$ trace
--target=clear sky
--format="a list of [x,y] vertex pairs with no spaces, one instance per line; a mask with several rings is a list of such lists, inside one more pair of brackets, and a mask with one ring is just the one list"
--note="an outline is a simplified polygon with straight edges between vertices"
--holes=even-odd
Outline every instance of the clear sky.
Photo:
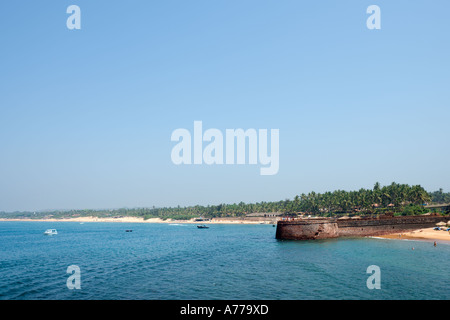
[[[342,189],[372,188],[375,182],[420,184],[431,192],[440,188],[450,192],[450,2],[446,0],[389,1],[375,0],[320,1],[278,0],[180,0],[154,1],[17,0],[1,2],[0,13],[0,211],[200,205],[241,202],[278,201],[311,191],[321,192]],[[224,131],[229,128],[280,129],[280,167],[277,176],[260,176],[260,165],[174,165],[171,160],[171,133],[178,128],[193,130],[194,120],[202,120],[204,129],[215,128]],[[373,3],[381,8],[381,30],[368,30],[366,8]],[[73,4],[81,7],[81,30],[68,30],[66,8]]]

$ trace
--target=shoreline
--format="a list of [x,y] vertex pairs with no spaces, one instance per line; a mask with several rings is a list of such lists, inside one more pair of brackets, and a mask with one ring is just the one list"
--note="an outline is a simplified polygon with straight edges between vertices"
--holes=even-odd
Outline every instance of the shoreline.
[[145,220],[143,218],[133,217],[108,218],[88,217],[78,217],[76,218],[68,218],[56,219],[52,218],[44,219],[31,219],[27,218],[21,219],[10,219],[0,218],[0,222],[102,222],[125,223],[165,223],[169,224],[173,223],[182,224],[247,224],[273,224],[274,220],[273,219],[257,220],[242,219],[220,218],[214,218],[209,221],[194,221],[193,219],[187,220],[178,220],[168,219],[164,220],[160,218],[153,218]]
[[415,230],[415,231],[399,233],[390,234],[378,236],[376,238],[384,239],[405,240],[420,240],[437,241],[441,241],[450,242],[450,232],[441,230],[433,230],[433,227],[427,228]]

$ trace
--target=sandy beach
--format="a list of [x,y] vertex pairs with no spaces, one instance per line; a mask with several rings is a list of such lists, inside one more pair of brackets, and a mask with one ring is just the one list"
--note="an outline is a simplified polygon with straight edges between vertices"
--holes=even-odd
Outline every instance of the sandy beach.
[[145,220],[143,218],[135,217],[99,218],[97,217],[79,217],[75,218],[55,219],[50,218],[48,219],[0,219],[0,221],[26,221],[31,222],[35,221],[52,222],[106,222],[129,223],[168,223],[201,224],[270,224],[273,220],[257,220],[243,219],[221,218],[212,219],[211,221],[194,221],[194,219],[188,220],[176,220],[168,219],[164,220],[159,218],[153,218]]
[[409,232],[392,234],[380,236],[380,238],[393,239],[416,240],[432,240],[436,241],[441,240],[450,242],[450,232],[444,230],[433,230],[433,228],[424,228],[426,229],[421,229]]

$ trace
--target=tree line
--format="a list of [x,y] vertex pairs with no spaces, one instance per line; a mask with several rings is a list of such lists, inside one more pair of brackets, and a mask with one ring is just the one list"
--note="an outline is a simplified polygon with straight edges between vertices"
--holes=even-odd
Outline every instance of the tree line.
[[382,186],[377,182],[371,190],[362,188],[357,191],[349,191],[339,190],[321,193],[312,192],[295,196],[292,200],[288,199],[274,202],[241,203],[200,206],[175,207],[149,208],[128,208],[105,210],[65,210],[41,212],[26,212],[0,213],[0,217],[13,218],[43,218],[47,217],[58,218],[93,216],[98,217],[118,217],[127,216],[142,217],[146,219],[154,218],[187,220],[196,217],[212,218],[221,217],[243,217],[251,213],[280,213],[287,216],[308,215],[325,216],[383,214],[388,212],[406,215],[425,213],[424,205],[428,203],[450,203],[450,193],[444,193],[442,189],[434,192],[428,192],[419,185],[398,184],[394,182],[386,186]]

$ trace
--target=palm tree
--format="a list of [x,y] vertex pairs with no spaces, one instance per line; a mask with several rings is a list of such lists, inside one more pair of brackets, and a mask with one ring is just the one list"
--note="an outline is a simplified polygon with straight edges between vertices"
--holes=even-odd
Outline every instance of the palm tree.
[[410,194],[409,196],[411,200],[414,204],[421,205],[425,203],[430,201],[431,199],[430,195],[419,185],[414,185],[410,190]]

